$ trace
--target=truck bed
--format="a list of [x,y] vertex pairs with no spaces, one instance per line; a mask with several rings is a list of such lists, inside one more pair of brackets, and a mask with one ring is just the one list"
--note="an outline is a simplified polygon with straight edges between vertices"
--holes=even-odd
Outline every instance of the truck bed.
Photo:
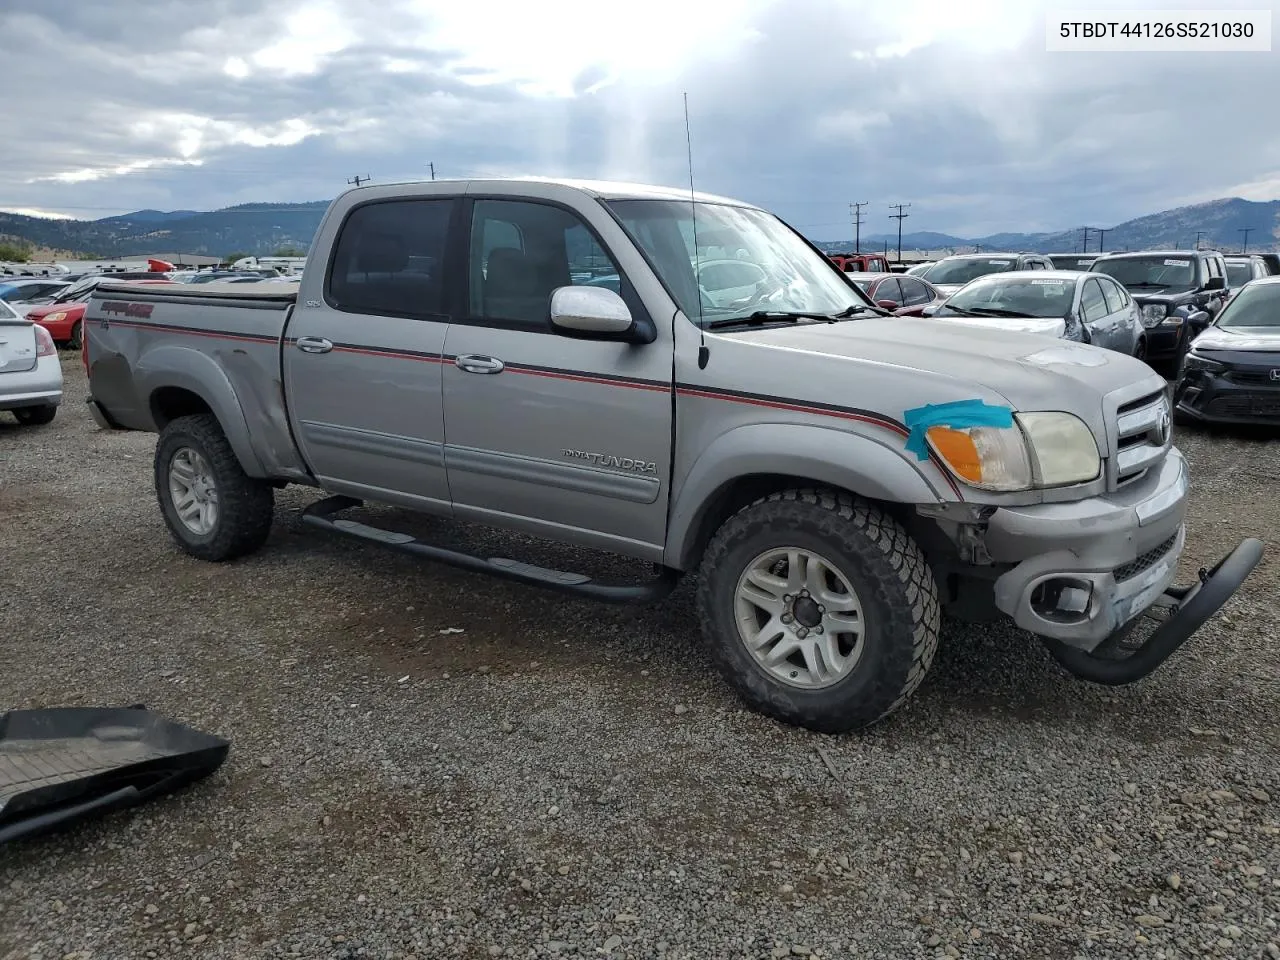
[[[287,478],[305,482],[308,474],[290,435],[281,380],[281,352],[285,330],[299,291],[292,284],[211,282],[206,284],[145,285],[103,282],[96,287],[86,308],[84,323],[85,358],[89,371],[92,407],[113,427],[152,431],[172,417],[206,408],[218,416],[247,471],[254,475]],[[223,383],[226,389],[198,394],[196,386]]]

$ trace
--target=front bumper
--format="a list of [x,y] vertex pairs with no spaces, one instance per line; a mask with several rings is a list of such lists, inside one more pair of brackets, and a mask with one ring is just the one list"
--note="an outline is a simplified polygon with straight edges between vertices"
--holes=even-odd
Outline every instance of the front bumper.
[[0,374],[0,410],[8,410],[23,407],[57,405],[62,401],[63,381],[61,367],[57,356],[40,358],[32,370]]
[[1258,382],[1238,383],[1232,381],[1233,372],[1223,375],[1201,371],[1189,371],[1180,378],[1174,392],[1174,408],[1182,415],[1197,421],[1208,423],[1272,426],[1280,426],[1280,382],[1263,381],[1259,376]]
[[1175,359],[1180,356],[1187,338],[1191,335],[1187,324],[1183,322],[1176,324],[1162,322],[1154,326],[1144,328],[1147,339],[1147,358],[1152,361]]
[[994,581],[995,605],[1023,629],[1089,653],[1119,629],[1153,605],[1172,583],[1184,544],[1188,473],[1184,456],[1172,447],[1164,460],[1147,475],[1111,494],[1074,502],[999,509],[989,518],[985,544],[993,562],[1013,565]]

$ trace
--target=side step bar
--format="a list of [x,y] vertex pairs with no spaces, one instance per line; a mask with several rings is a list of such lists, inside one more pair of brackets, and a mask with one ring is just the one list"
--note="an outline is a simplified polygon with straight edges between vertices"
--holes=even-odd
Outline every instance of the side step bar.
[[336,516],[341,511],[361,506],[363,501],[339,494],[314,503],[302,511],[302,522],[306,525],[391,548],[424,559],[447,564],[463,569],[559,591],[594,600],[615,603],[644,603],[663,599],[675,589],[681,577],[680,572],[657,566],[659,573],[653,580],[632,584],[614,584],[598,582],[583,574],[550,569],[506,558],[484,558],[424,543],[408,534],[383,529]]

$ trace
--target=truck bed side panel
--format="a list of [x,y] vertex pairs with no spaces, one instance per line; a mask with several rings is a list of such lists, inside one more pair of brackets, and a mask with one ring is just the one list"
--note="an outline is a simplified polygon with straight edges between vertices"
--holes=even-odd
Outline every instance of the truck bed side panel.
[[253,297],[239,291],[234,295],[179,287],[150,290],[103,284],[93,296],[86,312],[85,333],[88,346],[91,394],[115,422],[130,429],[158,431],[157,418],[177,391],[187,391],[203,400],[217,416],[245,470],[254,476],[305,481],[309,475],[289,428],[280,374],[281,338],[294,298],[280,295]]

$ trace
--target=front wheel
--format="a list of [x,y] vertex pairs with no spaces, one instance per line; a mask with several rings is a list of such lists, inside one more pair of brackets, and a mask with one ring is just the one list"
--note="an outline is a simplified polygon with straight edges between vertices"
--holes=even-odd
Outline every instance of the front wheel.
[[1145,336],[1140,336],[1137,341],[1134,354],[1135,358],[1146,363],[1147,357],[1147,341]]
[[76,321],[70,331],[70,336],[68,342],[69,348],[77,350],[82,349],[82,325],[80,321]]
[[273,514],[273,488],[269,482],[247,476],[214,416],[205,414],[175,418],[161,430],[154,458],[155,489],[164,520],[173,538],[186,552],[202,560],[221,563],[260,549],[270,532]]
[[822,733],[840,733],[868,726],[900,707],[920,685],[936,654],[940,617],[936,582],[921,550],[898,523],[878,508],[840,492],[790,489],[758,500],[727,520],[714,536],[702,560],[698,604],[702,633],[720,670],[748,704],[766,715]]

